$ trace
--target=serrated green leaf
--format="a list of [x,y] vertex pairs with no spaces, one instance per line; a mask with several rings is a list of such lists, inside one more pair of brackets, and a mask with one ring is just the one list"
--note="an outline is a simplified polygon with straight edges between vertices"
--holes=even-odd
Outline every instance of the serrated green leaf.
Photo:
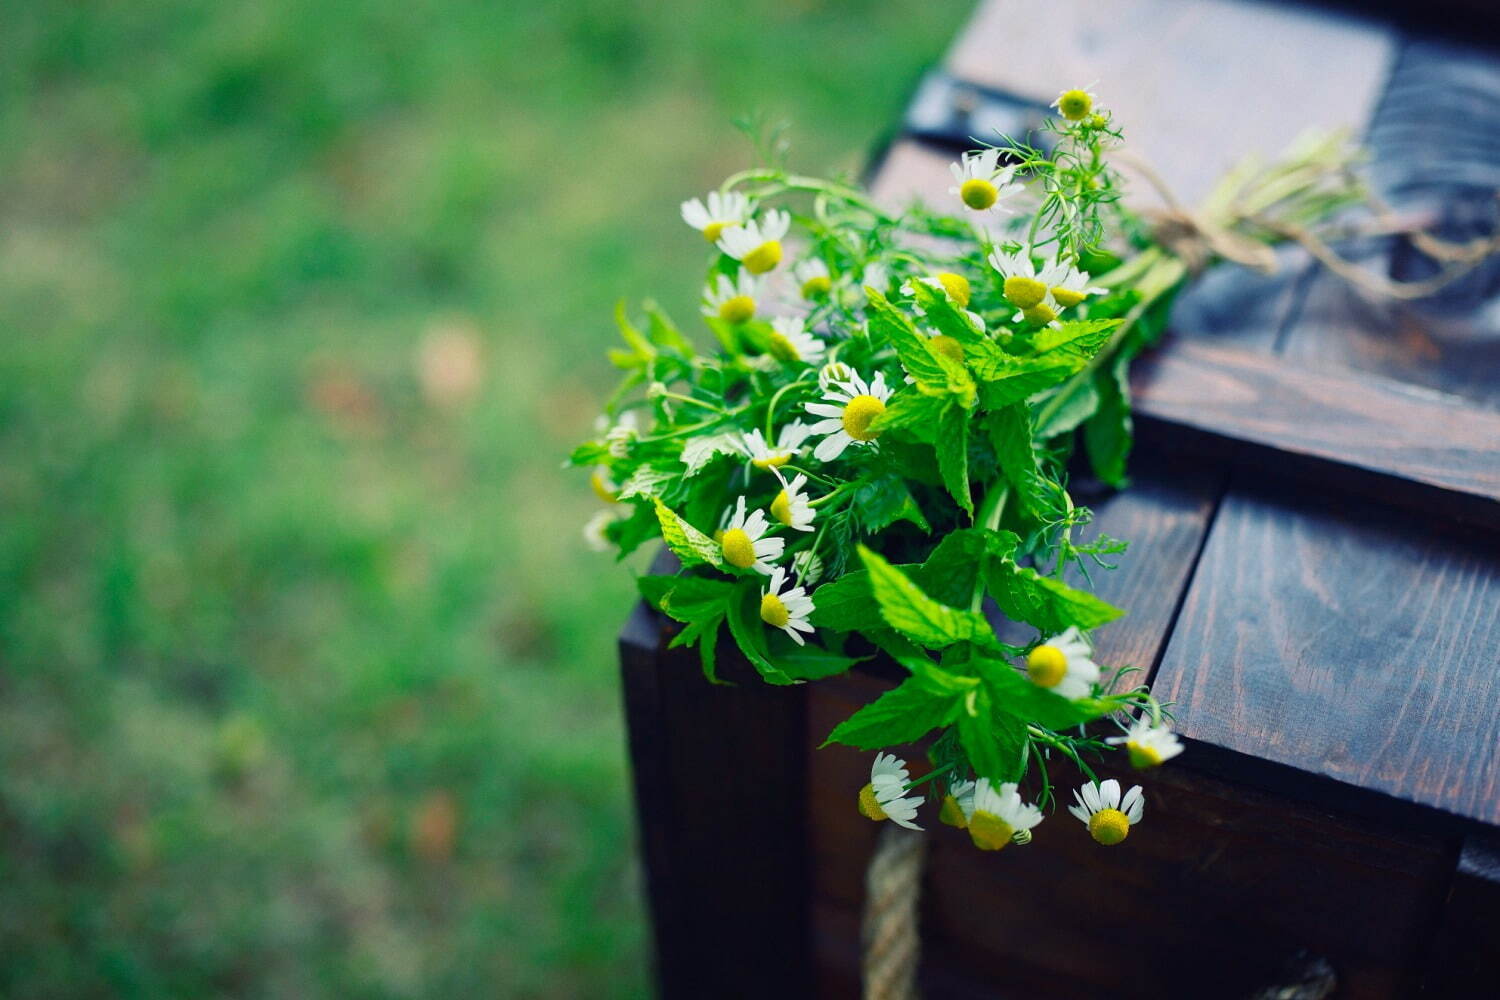
[[926,395],[911,387],[904,387],[895,393],[884,410],[872,422],[869,430],[877,432],[905,429],[918,439],[931,444],[934,440],[937,422],[946,408],[957,405],[954,397]]
[[922,281],[912,281],[914,299],[924,312],[926,322],[940,333],[954,338],[962,343],[983,342],[983,333],[975,327],[969,317],[950,300],[946,293]]
[[1030,411],[1024,405],[1018,403],[997,410],[987,416],[986,426],[1001,472],[1010,484],[1019,509],[1029,515],[1034,515],[1043,508],[1044,498],[1041,475],[1033,446],[1033,436]]
[[971,766],[978,775],[996,783],[1019,780],[1024,770],[1024,755],[1027,738],[1025,723],[1011,714],[994,711],[988,690],[979,688],[966,697],[956,720],[959,738]]
[[871,335],[884,339],[893,345],[903,366],[915,380],[919,391],[933,395],[954,394],[965,407],[971,404],[975,391],[973,379],[961,364],[933,349],[928,337],[916,330],[909,319],[881,294],[868,289]]
[[852,657],[832,652],[811,641],[802,646],[778,631],[773,631],[770,636],[769,650],[771,660],[788,676],[797,680],[817,680],[842,673],[870,657]]
[[939,692],[930,684],[914,676],[860,709],[834,729],[824,744],[837,743],[866,750],[879,749],[920,740],[933,729],[948,725],[958,713],[963,694]]
[[948,406],[940,412],[935,444],[939,467],[947,490],[960,507],[972,517],[973,508],[968,475],[968,412],[957,406]]
[[986,620],[979,613],[942,604],[927,596],[906,574],[866,547],[859,546],[858,551],[870,575],[869,586],[885,622],[912,640],[930,648],[942,648],[958,641],[993,641],[993,631]]
[[1099,399],[1093,382],[1085,377],[1065,384],[1054,394],[1045,398],[1036,408],[1035,428],[1038,441],[1047,441],[1059,435],[1073,431],[1097,411]]
[[1124,612],[1087,592],[1071,587],[1059,580],[1039,575],[1034,569],[1017,565],[1012,558],[991,563],[987,584],[989,591],[1005,614],[1012,619],[1033,625],[1047,636],[1058,634],[1072,624],[1084,629],[1091,629],[1120,617]]
[[1096,375],[1095,382],[1099,403],[1097,411],[1084,425],[1084,441],[1094,474],[1102,481],[1117,488],[1125,486],[1127,464],[1133,441],[1133,427],[1128,380],[1128,359],[1122,353]]
[[855,490],[851,508],[862,529],[873,535],[899,520],[907,520],[925,532],[930,530],[930,526],[917,505],[905,481],[900,475],[892,473],[866,483]]
[[1117,318],[1066,321],[1055,327],[1045,327],[1032,338],[1032,349],[1038,357],[1049,355],[1056,357],[1068,355],[1086,362],[1108,343],[1113,332],[1123,321]]
[[1019,543],[1018,537],[1010,531],[994,531],[982,528],[970,528],[950,532],[919,567],[902,567],[930,598],[955,607],[962,607],[970,601],[983,560],[987,557],[998,560],[1012,557]]
[[677,515],[658,499],[652,498],[664,540],[669,548],[686,567],[705,563],[717,567],[723,564],[722,552],[719,545]]
[[728,601],[726,618],[731,634],[742,652],[766,681],[776,685],[792,684],[792,679],[771,660],[766,635],[766,628],[759,615],[760,587],[755,579],[746,579],[739,585],[737,594]]
[[722,615],[736,585],[728,581],[686,576],[660,576],[644,575],[637,578],[638,589],[652,606],[680,622],[690,623],[717,614]]
[[994,711],[1009,714],[1026,723],[1031,723],[1056,731],[1085,723],[1106,714],[1109,703],[1090,700],[1071,701],[1033,683],[1006,661],[976,655],[971,662],[985,685]]

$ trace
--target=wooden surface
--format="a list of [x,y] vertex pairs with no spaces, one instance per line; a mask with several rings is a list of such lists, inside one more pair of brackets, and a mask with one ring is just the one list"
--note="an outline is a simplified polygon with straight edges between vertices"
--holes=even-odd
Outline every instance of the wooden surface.
[[[926,997],[1241,996],[1285,979],[1284,964],[1300,951],[1331,964],[1347,997],[1479,996],[1493,993],[1493,946],[1500,937],[1500,335],[1500,261],[1430,299],[1394,304],[1359,294],[1291,247],[1273,278],[1215,269],[1177,302],[1172,333],[1135,374],[1138,438],[1129,491],[1093,496],[1080,476],[1074,492],[1096,511],[1095,528],[1134,543],[1116,571],[1096,574],[1099,593],[1130,613],[1094,634],[1103,661],[1148,669],[1191,751],[1148,778],[1147,821],[1123,846],[1098,849],[1064,810],[1055,810],[1030,847],[980,854],[959,831],[935,828],[923,903]],[[1500,60],[1491,52],[1407,37],[1393,25],[1277,4],[1208,0],[991,0],[952,48],[945,68],[960,81],[1009,93],[1021,110],[1094,80],[1140,152],[1191,202],[1243,153],[1276,153],[1306,124],[1346,124],[1367,137],[1379,162],[1372,182],[1395,207],[1459,241],[1493,231],[1500,174]],[[890,680],[871,670],[794,689],[708,688],[691,658],[658,651],[660,622],[636,620],[622,643],[632,746],[665,996],[857,996],[862,877],[877,831],[852,806],[871,755],[813,745]],[[870,181],[878,199],[946,202],[952,152],[906,137],[893,142]],[[1407,281],[1431,273],[1404,237],[1384,237],[1339,248],[1375,273]],[[745,790],[769,773],[778,780],[747,804]]]

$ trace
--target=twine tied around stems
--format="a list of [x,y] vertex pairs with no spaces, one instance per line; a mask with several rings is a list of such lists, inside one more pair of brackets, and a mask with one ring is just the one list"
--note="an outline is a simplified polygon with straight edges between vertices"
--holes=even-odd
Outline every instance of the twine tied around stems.
[[[1375,296],[1406,301],[1427,297],[1467,275],[1500,250],[1500,226],[1489,236],[1462,242],[1447,241],[1422,230],[1418,221],[1404,220],[1372,192],[1360,189],[1359,196],[1375,215],[1375,225],[1346,235],[1405,235],[1415,247],[1442,266],[1432,278],[1415,281],[1392,280],[1358,266],[1335,252],[1326,240],[1303,225],[1268,211],[1281,199],[1273,198],[1262,209],[1244,204],[1254,178],[1241,179],[1236,169],[1209,200],[1214,210],[1191,212],[1182,206],[1158,172],[1141,158],[1122,150],[1116,154],[1120,162],[1142,176],[1161,197],[1166,207],[1142,212],[1152,227],[1153,238],[1167,251],[1178,258],[1196,275],[1216,256],[1268,275],[1277,273],[1276,252],[1264,241],[1238,231],[1241,224],[1298,244],[1339,278]],[[1358,187],[1349,174],[1348,160],[1335,158],[1321,163],[1309,162],[1306,185],[1313,186],[1324,180],[1341,180],[1352,194]]]

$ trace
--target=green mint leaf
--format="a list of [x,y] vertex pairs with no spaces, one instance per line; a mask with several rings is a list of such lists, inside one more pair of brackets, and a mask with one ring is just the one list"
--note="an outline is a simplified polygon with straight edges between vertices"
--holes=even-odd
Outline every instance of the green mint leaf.
[[934,729],[948,725],[958,714],[963,694],[940,691],[924,679],[914,676],[857,711],[834,729],[824,744],[837,743],[869,751],[917,741]]
[[981,687],[965,699],[957,720],[959,738],[971,766],[977,774],[996,783],[1019,780],[1024,770],[1024,754],[1028,735],[1025,723],[1012,714],[994,711],[988,691]]
[[929,598],[904,572],[861,544],[857,550],[869,573],[869,586],[885,622],[914,641],[930,648],[941,648],[960,641],[990,642],[994,639],[993,631],[983,616],[976,612],[954,608]]
[[1125,486],[1127,463],[1133,442],[1133,426],[1128,379],[1128,358],[1122,354],[1095,376],[1095,385],[1099,401],[1097,412],[1084,424],[1084,441],[1094,474],[1102,481],[1117,488]]
[[727,606],[727,620],[731,634],[742,652],[767,682],[776,685],[792,684],[792,679],[771,660],[767,643],[766,628],[759,615],[760,599],[759,576],[754,579],[746,579],[738,587],[739,592],[730,599]]
[[1036,433],[1038,441],[1046,441],[1065,433],[1071,432],[1095,413],[1099,404],[1099,397],[1093,381],[1083,378],[1065,384],[1055,393],[1046,397],[1036,408]]
[[927,443],[933,443],[936,431],[936,424],[944,410],[952,404],[952,397],[926,395],[911,387],[904,387],[895,393],[884,411],[873,420],[870,427],[872,431],[884,432],[889,430],[906,429],[916,438]]
[[1090,721],[1106,713],[1108,703],[1097,703],[1092,700],[1071,701],[1033,683],[1006,661],[976,655],[971,661],[982,679],[990,698],[991,707],[995,712],[1008,714],[1026,723],[1033,723],[1051,730],[1058,731]]
[[972,517],[974,513],[968,475],[968,412],[956,405],[949,405],[940,412],[935,443],[939,467],[946,488],[962,509]]
[[891,473],[866,483],[855,490],[851,505],[854,515],[865,532],[873,534],[900,520],[907,520],[925,532],[930,531],[930,526],[917,505],[904,479],[899,474]]
[[850,657],[830,651],[811,642],[801,646],[778,630],[770,633],[770,659],[788,676],[797,680],[817,680],[842,673],[870,657]]
[[652,606],[680,622],[690,623],[716,615],[722,615],[735,588],[733,582],[686,576],[659,576],[645,575],[637,578],[638,589]]
[[902,312],[877,292],[867,289],[870,306],[869,313],[872,336],[884,339],[893,345],[903,366],[916,381],[919,391],[933,395],[956,394],[965,407],[972,402],[975,390],[973,379],[962,365],[933,349],[927,336],[919,332]]
[[1059,580],[1039,575],[1035,570],[1017,565],[1012,558],[991,563],[987,582],[989,591],[1003,612],[1013,620],[1026,622],[1037,628],[1046,636],[1058,634],[1072,624],[1085,629],[1094,628],[1120,617],[1124,612],[1087,592],[1073,588]]
[[1045,507],[1045,496],[1042,485],[1043,481],[1035,456],[1030,410],[1022,404],[1013,404],[990,413],[986,419],[986,426],[1001,472],[1010,484],[1020,510],[1032,516]]
[[1090,359],[1109,342],[1112,333],[1123,321],[1117,318],[1103,319],[1077,320],[1064,322],[1058,327],[1047,327],[1038,332],[1032,340],[1032,349],[1038,357],[1049,355],[1056,357],[1071,356],[1085,362]]
[[951,606],[963,607],[969,602],[984,558],[988,556],[999,561],[1013,555],[1019,543],[1018,537],[1010,531],[992,531],[981,528],[959,529],[946,535],[919,567],[904,567],[909,576],[933,599]]
[[925,321],[940,333],[954,338],[962,343],[985,342],[982,331],[976,328],[971,319],[950,300],[946,293],[922,281],[914,280],[912,284],[914,298],[925,314]]
[[658,499],[652,498],[664,540],[669,548],[681,561],[684,567],[707,563],[718,568],[723,562],[722,552],[718,544],[678,516]]
[[673,639],[668,648],[691,645],[697,643],[704,677],[712,684],[726,683],[719,680],[716,673],[716,650],[720,628],[725,616],[721,613],[694,621]]

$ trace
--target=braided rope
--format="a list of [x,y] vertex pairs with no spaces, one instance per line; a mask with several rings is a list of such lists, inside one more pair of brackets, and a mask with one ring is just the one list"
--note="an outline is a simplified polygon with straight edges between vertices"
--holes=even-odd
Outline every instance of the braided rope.
[[864,1000],[916,1000],[916,972],[920,955],[918,916],[922,871],[927,842],[922,834],[888,823],[882,831],[866,873],[866,903],[862,921]]

